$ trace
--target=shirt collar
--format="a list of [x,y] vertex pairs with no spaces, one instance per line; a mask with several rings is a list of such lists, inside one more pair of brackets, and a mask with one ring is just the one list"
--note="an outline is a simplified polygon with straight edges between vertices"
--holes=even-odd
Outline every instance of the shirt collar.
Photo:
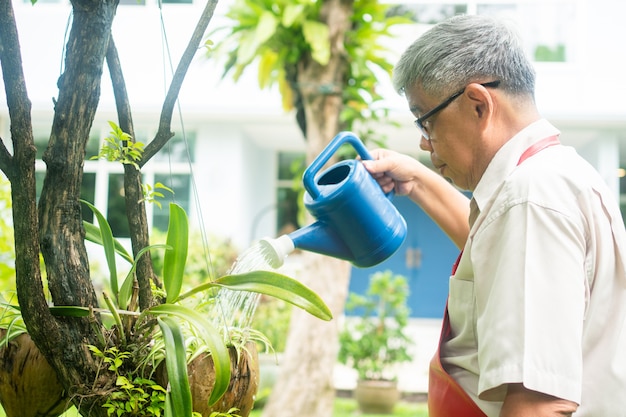
[[490,162],[474,191],[473,196],[479,209],[482,209],[494,191],[502,182],[516,167],[520,157],[529,147],[547,137],[560,134],[559,130],[544,118],[532,123],[517,133],[499,149]]

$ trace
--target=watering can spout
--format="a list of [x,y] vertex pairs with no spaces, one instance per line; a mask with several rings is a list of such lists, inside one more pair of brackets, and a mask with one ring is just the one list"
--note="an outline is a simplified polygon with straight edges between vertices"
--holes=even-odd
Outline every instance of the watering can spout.
[[282,266],[287,255],[294,251],[295,247],[293,242],[288,235],[283,235],[278,238],[264,238],[259,241],[259,244],[264,257],[270,266],[276,269]]
[[318,221],[312,224],[297,230],[287,235],[283,235],[275,239],[269,238],[261,239],[260,244],[264,254],[270,265],[274,268],[282,266],[286,257],[297,248],[303,250],[346,260],[352,260],[352,253],[331,228]]
[[330,227],[319,221],[294,231],[288,235],[293,242],[296,248],[329,256],[336,258],[347,260],[352,260],[352,253],[343,241],[331,227]]

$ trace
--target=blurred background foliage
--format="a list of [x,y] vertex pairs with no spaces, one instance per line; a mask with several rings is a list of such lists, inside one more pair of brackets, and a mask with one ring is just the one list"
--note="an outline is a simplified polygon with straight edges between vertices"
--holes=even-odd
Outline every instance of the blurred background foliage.
[[0,291],[15,290],[15,266],[14,239],[11,208],[12,208],[10,182],[4,177],[0,175]]

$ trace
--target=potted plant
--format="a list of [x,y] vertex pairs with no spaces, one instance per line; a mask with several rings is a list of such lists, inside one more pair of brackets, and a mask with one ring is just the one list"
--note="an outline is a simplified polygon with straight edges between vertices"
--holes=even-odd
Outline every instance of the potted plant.
[[[188,223],[185,211],[174,203],[170,203],[170,221],[165,244],[150,245],[133,258],[114,237],[104,216],[90,203],[84,202],[94,213],[98,226],[85,222],[86,239],[103,247],[110,275],[107,291],[103,293],[104,308],[89,308],[78,306],[51,306],[50,310],[53,314],[71,319],[75,317],[88,317],[94,314],[106,315],[108,326],[97,330],[102,332],[101,344],[87,346],[102,373],[112,373],[114,384],[108,387],[102,405],[110,415],[127,416],[141,415],[176,416],[248,416],[253,406],[258,380],[257,342],[269,343],[266,337],[254,329],[222,326],[209,320],[216,309],[223,313],[223,307],[216,304],[223,291],[264,295],[276,298],[303,309],[321,319],[330,321],[331,311],[314,292],[294,279],[272,271],[260,270],[233,272],[201,283],[186,291],[183,285],[188,253]],[[34,395],[45,399],[51,416],[60,414],[69,404],[66,391],[41,380],[46,358],[36,361],[29,349],[38,352],[36,346],[20,341],[28,335],[20,313],[20,307],[3,301],[0,313],[0,404],[12,406],[10,416],[35,417],[45,402],[33,402]],[[142,310],[137,306],[134,273],[137,259],[150,250],[165,250],[162,268],[164,283],[161,303]],[[35,371],[13,373],[1,365],[12,363],[26,354],[31,358],[28,364],[36,367]],[[123,279],[118,280],[116,261],[118,256],[132,266]],[[49,367],[49,380],[57,381],[55,372]],[[26,395],[14,389],[19,385],[22,390]],[[39,378],[24,378],[38,374]],[[53,387],[56,397],[49,393]],[[29,415],[23,410],[33,410]]]
[[412,360],[408,352],[411,341],[406,332],[410,311],[407,305],[409,291],[406,277],[394,274],[389,270],[377,272],[370,276],[369,286],[365,295],[350,293],[346,305],[346,312],[355,312],[357,317],[346,317],[344,329],[340,333],[340,342],[339,361],[355,369],[358,376],[355,397],[362,412],[367,414],[380,413],[391,413],[400,396],[395,368],[398,364]]

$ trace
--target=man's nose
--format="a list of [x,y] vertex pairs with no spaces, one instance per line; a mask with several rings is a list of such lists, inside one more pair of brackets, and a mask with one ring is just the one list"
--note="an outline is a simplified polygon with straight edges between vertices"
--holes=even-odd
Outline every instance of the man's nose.
[[420,144],[421,145],[419,145],[422,150],[430,152],[432,151],[432,147],[430,141],[426,139],[423,135],[421,135]]

